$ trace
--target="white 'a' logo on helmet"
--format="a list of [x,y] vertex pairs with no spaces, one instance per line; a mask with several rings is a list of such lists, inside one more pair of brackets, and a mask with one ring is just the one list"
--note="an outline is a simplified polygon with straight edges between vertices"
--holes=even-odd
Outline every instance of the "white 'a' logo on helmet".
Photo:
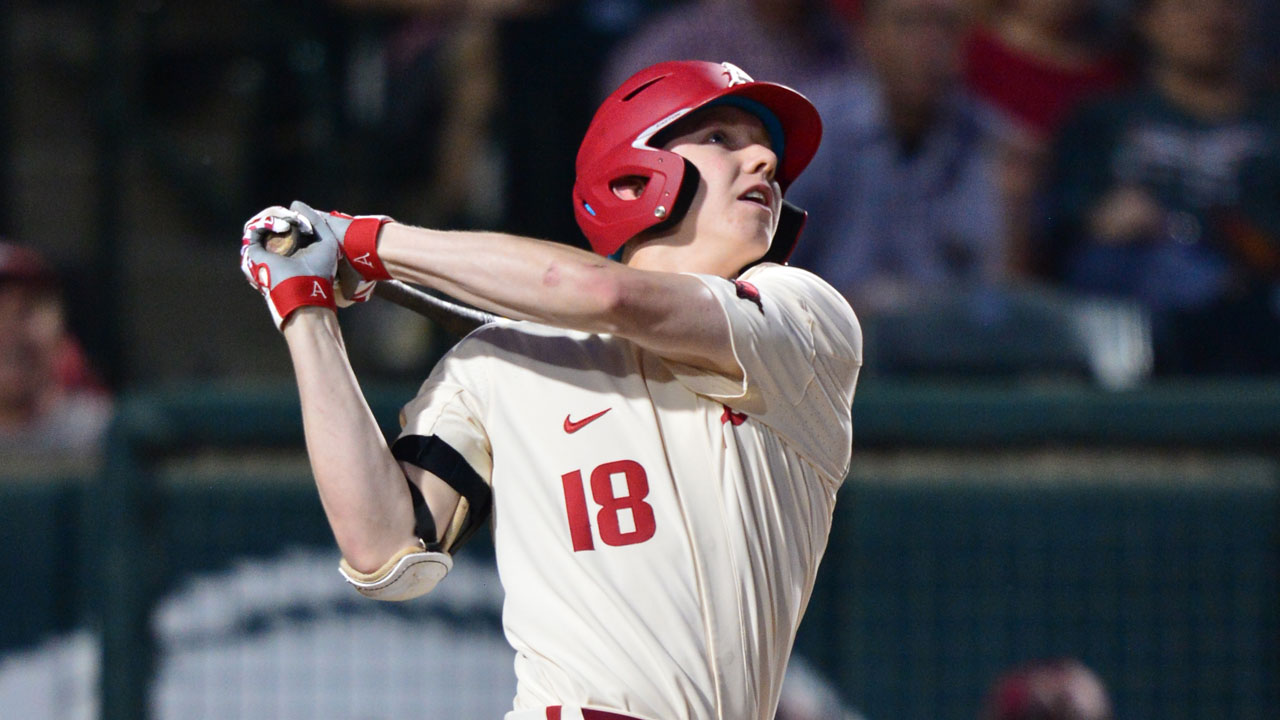
[[729,80],[729,87],[753,82],[753,79],[743,70],[737,66],[729,62],[722,62],[721,64]]

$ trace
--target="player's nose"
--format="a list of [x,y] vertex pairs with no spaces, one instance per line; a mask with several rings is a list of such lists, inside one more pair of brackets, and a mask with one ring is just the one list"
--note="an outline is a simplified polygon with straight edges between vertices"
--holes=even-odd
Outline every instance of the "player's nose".
[[742,148],[744,170],[748,174],[762,174],[766,180],[772,181],[776,173],[778,162],[776,153],[767,145],[760,143],[752,143]]

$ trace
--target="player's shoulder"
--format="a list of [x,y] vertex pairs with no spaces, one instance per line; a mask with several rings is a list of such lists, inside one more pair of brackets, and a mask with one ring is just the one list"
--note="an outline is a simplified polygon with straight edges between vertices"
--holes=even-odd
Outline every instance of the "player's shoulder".
[[847,299],[828,282],[814,272],[798,267],[773,263],[761,263],[750,268],[736,278],[735,284],[747,283],[759,289],[782,293],[821,303],[831,309],[853,314]]
[[762,263],[747,270],[735,280],[741,297],[745,284],[749,291],[807,316],[834,344],[847,347],[854,356],[861,357],[862,334],[859,320],[847,299],[822,277],[806,269],[785,265]]

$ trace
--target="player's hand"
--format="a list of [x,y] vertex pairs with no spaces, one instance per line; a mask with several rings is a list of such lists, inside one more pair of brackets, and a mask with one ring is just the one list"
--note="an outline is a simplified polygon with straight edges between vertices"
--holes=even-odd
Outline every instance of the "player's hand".
[[370,298],[377,281],[391,278],[377,254],[377,235],[382,225],[393,220],[389,217],[376,215],[353,216],[338,212],[323,213],[300,201],[294,201],[291,205],[291,210],[307,220],[315,229],[316,235],[331,235],[341,248],[343,263],[339,275],[339,293],[338,304],[344,307],[354,302],[363,302]]
[[334,284],[340,251],[333,236],[315,232],[315,241],[288,256],[276,254],[266,248],[265,241],[270,234],[290,232],[295,225],[305,234],[314,233],[314,226],[309,219],[283,207],[273,206],[257,214],[245,224],[241,249],[241,268],[251,286],[263,295],[277,328],[281,328],[293,311],[304,306],[316,306],[336,310]]
[[344,257],[339,257],[337,279],[335,287],[335,300],[338,307],[344,308],[356,303],[364,302],[370,299],[377,284],[375,281],[364,280],[358,272],[347,261]]

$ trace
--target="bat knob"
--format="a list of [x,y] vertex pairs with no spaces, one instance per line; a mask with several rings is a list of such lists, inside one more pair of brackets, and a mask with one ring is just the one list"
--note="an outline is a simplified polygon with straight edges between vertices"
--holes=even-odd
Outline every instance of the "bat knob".
[[264,245],[267,250],[275,254],[286,256],[292,255],[305,245],[303,234],[297,225],[292,225],[288,232],[275,232],[267,234],[264,239]]

